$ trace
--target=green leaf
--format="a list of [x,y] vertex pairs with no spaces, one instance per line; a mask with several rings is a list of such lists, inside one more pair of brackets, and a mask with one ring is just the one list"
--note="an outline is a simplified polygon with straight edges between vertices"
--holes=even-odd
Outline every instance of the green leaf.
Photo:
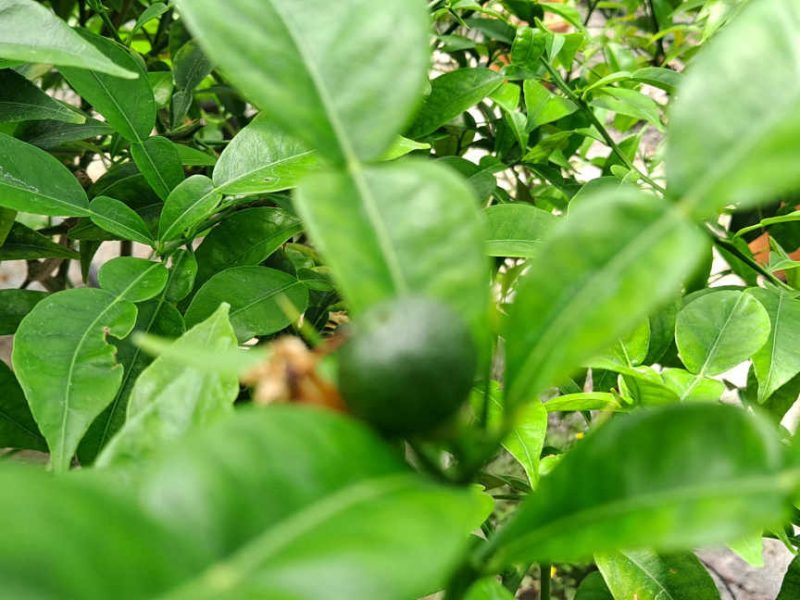
[[199,85],[206,76],[211,72],[212,66],[198,45],[192,40],[186,43],[175,53],[173,61],[173,75],[176,87],[183,90],[192,90]]
[[529,497],[490,543],[487,552],[494,551],[490,564],[496,568],[518,562],[543,561],[576,562],[595,553],[646,548],[665,553],[734,540],[759,528],[777,525],[785,515],[794,482],[782,470],[784,462],[780,442],[767,424],[738,408],[724,405],[676,404],[656,409],[643,409],[605,424],[572,449],[540,484],[536,494]]
[[531,399],[551,385],[559,383],[574,369],[628,333],[652,311],[675,294],[686,277],[691,274],[706,244],[698,229],[665,203],[631,188],[620,188],[616,190],[601,189],[573,210],[539,248],[539,254],[531,261],[531,272],[520,281],[515,301],[510,310],[506,327],[507,393],[512,405]]
[[15,332],[22,318],[31,311],[36,304],[46,297],[47,293],[30,290],[14,289],[2,289],[0,292],[0,335],[9,335]]
[[123,47],[110,40],[85,31],[80,31],[82,36],[102,53],[138,76],[134,79],[122,79],[94,71],[70,67],[61,67],[60,71],[73,89],[96,109],[116,131],[131,142],[141,142],[148,138],[155,123],[156,107],[152,89],[143,66]]
[[44,149],[54,149],[75,142],[112,134],[113,130],[108,124],[88,117],[85,123],[78,124],[55,121],[37,121],[25,123],[19,126],[15,133],[21,139],[31,144]]
[[[194,435],[156,462],[140,487],[143,504],[178,536],[208,550],[206,568],[167,596],[171,598],[284,598],[344,600],[360,598],[417,598],[440,589],[465,550],[470,532],[484,512],[482,493],[432,485],[409,471],[396,452],[352,420],[324,411],[277,405],[260,411],[243,411]],[[325,577],[308,577],[324,564]]]
[[662,377],[664,384],[676,394],[680,400],[685,401],[714,402],[719,401],[726,388],[724,383],[718,380],[706,377],[700,377],[682,369],[672,368],[662,370]]
[[32,416],[24,395],[12,371],[4,362],[0,360],[0,447],[7,448],[16,448],[46,451],[47,446]]
[[795,557],[790,563],[784,576],[780,590],[776,600],[793,600],[800,595],[800,557]]
[[5,241],[0,247],[0,260],[26,260],[42,258],[58,258],[75,259],[79,258],[79,254],[70,248],[52,241],[50,237],[45,236],[16,221],[8,234]]
[[691,598],[695,600],[719,600],[720,595],[713,580],[698,558],[692,553],[660,555],[647,549],[633,552],[614,552],[595,555],[595,561],[607,584],[615,598],[636,598],[640,600],[661,600],[667,598]]
[[16,373],[37,423],[49,446],[53,468],[58,472],[67,470],[80,440],[92,422],[113,399],[121,381],[122,369],[115,361],[114,348],[105,341],[107,334],[121,339],[129,334],[135,323],[137,311],[135,305],[105,290],[80,288],[60,292],[49,296],[37,304],[22,321],[15,336],[12,358]]
[[624,88],[606,87],[596,91],[590,105],[609,110],[618,114],[629,116],[639,120],[645,120],[659,130],[664,129],[661,120],[661,108],[653,99],[637,91]]
[[24,62],[44,63],[88,69],[125,78],[135,78],[137,73],[115,63],[82,38],[49,10],[33,0],[0,0],[0,58]]
[[575,594],[574,600],[614,600],[600,572],[595,571],[588,574],[581,582]]
[[277,270],[259,266],[242,266],[228,269],[213,276],[198,290],[185,314],[187,325],[191,326],[204,320],[217,310],[223,302],[231,305],[230,319],[239,341],[243,342],[259,335],[268,335],[283,329],[293,321],[291,313],[287,314],[281,302],[288,302],[300,313],[304,312],[308,304],[308,288],[293,276]]
[[618,397],[611,393],[605,392],[589,392],[585,393],[564,394],[544,403],[547,412],[564,411],[607,410],[619,410],[620,408]]
[[427,295],[445,301],[465,319],[479,338],[483,335],[487,303],[488,264],[483,251],[485,235],[474,195],[465,182],[450,170],[431,162],[401,161],[353,170],[350,174],[331,172],[318,173],[304,180],[294,199],[295,205],[312,239],[324,256],[351,309],[358,313],[383,300],[409,294]]
[[800,187],[800,172],[794,167],[800,144],[800,80],[796,76],[800,63],[800,48],[795,33],[800,23],[800,5],[794,0],[774,0],[749,4],[735,20],[713,39],[691,64],[671,111],[666,160],[669,193],[701,216],[713,214],[728,205],[751,206],[774,199]]
[[122,239],[135,241],[150,246],[154,244],[149,228],[142,218],[129,206],[119,200],[106,196],[96,196],[89,205],[90,217],[93,223],[105,230]]
[[[142,462],[161,447],[185,434],[189,429],[205,425],[232,411],[234,402],[239,392],[238,378],[234,375],[224,375],[187,366],[166,357],[159,357],[139,375],[128,399],[126,422],[97,459],[96,465],[100,467]],[[199,347],[211,351],[223,351],[236,347],[236,338],[228,316],[228,305],[222,305],[206,320],[192,328],[174,342],[174,351],[179,352]]]
[[778,389],[800,372],[800,354],[797,350],[797,340],[800,340],[800,300],[788,292],[774,288],[755,288],[748,290],[766,309],[771,323],[768,340],[761,348],[752,355],[754,370],[759,383],[758,388],[758,401],[762,403]]
[[216,273],[232,267],[258,264],[262,262],[288,240],[302,231],[302,225],[299,219],[282,209],[267,207],[257,207],[240,211],[226,218],[207,235],[196,251],[198,270],[196,285],[201,285]]
[[214,184],[224,193],[230,195],[244,195],[268,193],[296,187],[299,180],[318,164],[318,157],[307,145],[292,138],[284,133],[265,117],[260,115],[234,137],[222,153],[214,168],[213,177]]
[[503,76],[495,71],[484,68],[464,68],[441,75],[431,82],[431,93],[426,99],[410,129],[403,135],[414,139],[426,136],[472,107],[496,90],[503,82]]
[[[371,0],[348,0],[337,3],[334,11],[328,0],[235,0],[227,3],[225,19],[218,18],[216,0],[180,0],[176,3],[187,24],[211,59],[218,64],[245,96],[270,114],[277,124],[318,150],[327,159],[340,163],[358,158],[368,160],[380,157],[405,124],[416,104],[423,85],[429,59],[428,43],[429,27],[425,2],[421,0],[384,0],[376,11]],[[308,27],[321,18],[325,19],[325,27]]]
[[770,334],[770,315],[753,295],[731,290],[723,290],[705,294],[689,302],[678,314],[676,322],[675,338],[680,358],[689,371],[701,377],[718,375],[745,361],[764,345]]
[[549,212],[530,205],[518,203],[493,205],[485,210],[489,228],[489,234],[487,242],[487,252],[489,256],[505,257],[528,258],[534,255],[536,249],[541,243],[547,234],[557,222],[557,218]]
[[10,69],[0,70],[0,122],[15,122],[37,120],[52,120],[73,123],[83,123],[86,119],[81,114],[56,101],[38,87],[21,75]]
[[497,578],[492,577],[485,578],[473,584],[469,589],[464,597],[464,600],[514,600],[514,595],[506,588],[502,584]]
[[10,232],[15,222],[17,215],[17,211],[11,209],[0,207],[0,246],[2,246]]
[[222,196],[208,177],[201,175],[193,175],[182,182],[173,189],[166,200],[160,218],[158,240],[163,242],[178,239],[209,216],[210,216],[221,200]]
[[527,128],[531,131],[545,124],[556,121],[577,111],[579,106],[567,99],[556,95],[551,92],[540,83],[534,80],[526,80],[523,85],[524,95],[528,117]]
[[152,20],[157,18],[168,11],[170,9],[162,2],[154,2],[144,10],[143,10],[137,19],[129,35],[132,37],[146,24]]
[[548,426],[547,409],[543,403],[535,401],[526,405],[516,412],[514,416],[514,423],[510,433],[503,441],[503,445],[508,451],[522,466],[533,489],[537,487],[539,479],[539,467],[540,457],[544,444]]
[[160,136],[146,138],[143,142],[136,142],[131,145],[131,155],[150,186],[162,200],[166,199],[171,191],[184,179],[184,174],[177,148],[173,142]]
[[0,206],[20,211],[53,216],[87,216],[88,199],[85,192],[77,180],[68,169],[55,158],[43,150],[0,132]]
[[168,271],[163,264],[139,258],[121,256],[108,261],[99,269],[98,280],[101,288],[114,294],[121,299],[136,303],[145,301],[153,298],[162,292],[168,281]]

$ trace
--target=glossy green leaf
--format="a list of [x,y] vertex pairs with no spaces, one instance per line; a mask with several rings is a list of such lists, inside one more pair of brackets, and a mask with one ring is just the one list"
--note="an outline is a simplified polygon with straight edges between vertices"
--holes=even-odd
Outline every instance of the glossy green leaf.
[[548,424],[547,409],[543,403],[534,401],[519,409],[514,417],[514,423],[510,433],[503,441],[503,445],[508,451],[522,466],[533,489],[538,485],[540,456],[544,445]]
[[[324,256],[351,309],[357,314],[385,299],[408,294],[422,294],[443,300],[458,312],[472,327],[478,336],[482,335],[488,298],[486,290],[488,268],[483,249],[485,236],[474,196],[464,181],[449,170],[433,163],[403,161],[355,170],[349,175],[331,172],[317,174],[305,180],[295,196],[295,205],[312,239]],[[447,244],[432,243],[446,238]]]
[[0,292],[0,335],[6,335],[13,334],[24,316],[33,309],[36,304],[46,297],[46,293],[32,290],[10,289],[2,289]]
[[485,210],[489,231],[487,243],[487,252],[489,256],[524,258],[528,258],[534,255],[536,249],[548,233],[557,222],[557,218],[549,212],[530,205],[513,203],[496,205],[492,206]]
[[[476,526],[485,505],[481,493],[434,485],[409,472],[398,455],[356,422],[328,412],[285,406],[242,412],[195,434],[156,463],[142,484],[141,499],[147,508],[178,535],[208,550],[208,567],[167,595],[171,598],[282,598],[348,600],[355,598],[418,598],[441,588],[466,547],[470,530]],[[325,577],[308,577],[323,565]],[[230,577],[217,576],[223,569]]]
[[161,293],[168,281],[168,271],[163,264],[139,258],[122,256],[110,260],[101,267],[98,274],[98,280],[101,288],[112,293],[121,299],[136,303],[151,299]]
[[767,342],[752,355],[754,370],[759,383],[758,388],[758,401],[762,403],[778,389],[800,372],[800,354],[797,346],[800,339],[800,300],[788,292],[774,288],[753,288],[748,291],[766,308],[771,325]]
[[220,202],[222,195],[214,186],[210,179],[202,175],[193,175],[182,182],[174,188],[166,200],[160,218],[158,240],[163,241],[169,241],[177,239],[209,216]]
[[4,362],[0,360],[0,448],[16,448],[46,451],[47,446],[32,416],[23,392],[12,371]]
[[[269,113],[281,127],[317,149],[323,156],[338,163],[357,158],[368,160],[381,156],[405,124],[417,102],[428,66],[428,26],[425,2],[421,0],[384,0],[376,11],[371,0],[349,0],[337,3],[334,11],[328,0],[267,0],[237,0],[226,3],[225,19],[218,18],[216,0],[178,0],[177,5],[189,28],[212,60],[217,63],[247,98]],[[308,27],[321,19],[326,27]]]
[[85,122],[81,124],[68,123],[56,121],[37,121],[25,123],[17,128],[16,135],[21,139],[31,144],[44,149],[54,149],[62,146],[100,136],[113,134],[113,130],[108,124],[88,117]]
[[[97,459],[96,466],[113,466],[129,463],[140,463],[158,450],[161,446],[178,438],[192,428],[205,425],[232,411],[233,403],[239,392],[238,378],[234,375],[211,372],[190,367],[165,357],[159,357],[139,374],[128,400],[126,422]],[[236,338],[228,316],[228,305],[222,305],[206,320],[192,328],[174,342],[174,351],[179,352],[183,349],[201,348],[211,351],[223,351],[236,347]]]
[[302,224],[298,218],[281,209],[266,207],[256,207],[237,212],[227,218],[209,233],[197,249],[196,254],[198,264],[197,285],[201,285],[216,273],[232,267],[259,264],[292,237],[302,231]]
[[86,120],[81,114],[56,101],[38,87],[21,75],[10,69],[0,70],[0,122],[14,122],[38,120],[52,120],[73,123],[82,123]]
[[54,242],[50,237],[43,235],[17,221],[11,228],[5,240],[0,247],[0,260],[26,260],[44,258],[58,258],[75,259],[79,257],[78,253],[66,246]]
[[529,131],[548,123],[556,121],[577,111],[578,107],[572,101],[554,94],[537,81],[533,80],[526,80],[523,85],[524,95],[528,118],[527,127]]
[[558,383],[574,369],[629,332],[653,310],[676,293],[697,262],[705,245],[702,234],[667,204],[630,188],[599,191],[594,199],[580,204],[540,247],[538,255],[531,261],[531,273],[521,280],[506,324],[507,390],[510,403],[514,404],[531,399],[551,385]]
[[659,600],[670,598],[692,598],[692,600],[719,600],[720,596],[713,579],[697,557],[690,553],[662,555],[646,550],[631,552],[614,552],[595,555],[595,561],[614,597],[622,599]]
[[702,216],[713,214],[728,205],[750,206],[777,198],[800,187],[800,172],[794,167],[800,139],[800,81],[796,76],[800,63],[800,46],[796,34],[800,19],[800,5],[794,0],[773,0],[752,3],[702,51],[689,68],[671,112],[666,163],[670,194]]
[[718,375],[745,361],[766,343],[770,333],[770,315],[753,295],[731,290],[710,292],[692,300],[677,314],[675,338],[680,357],[687,369],[701,377]]
[[225,194],[234,195],[243,195],[267,193],[295,187],[301,178],[317,165],[319,159],[306,144],[298,141],[285,134],[267,118],[260,115],[234,137],[222,153],[214,168],[213,177],[214,184]]
[[53,468],[57,471],[67,470],[81,438],[97,415],[112,401],[121,381],[123,369],[116,363],[113,347],[106,340],[107,335],[122,339],[129,334],[135,323],[137,311],[135,305],[105,290],[82,288],[56,293],[39,302],[22,321],[15,336],[12,358],[16,373],[37,423],[49,446]]
[[244,342],[258,335],[269,335],[287,327],[293,320],[291,311],[287,315],[283,303],[288,302],[301,314],[308,306],[308,288],[293,276],[277,270],[258,266],[242,266],[228,269],[213,276],[198,290],[185,314],[187,325],[191,326],[204,320],[214,313],[223,302],[231,305],[230,319],[239,341]]
[[568,452],[551,473],[542,480],[536,494],[529,497],[489,544],[493,567],[526,561],[575,562],[596,553],[645,548],[668,552],[734,540],[757,529],[782,522],[794,482],[785,477],[781,444],[769,426],[739,408],[721,405],[677,404],[657,409],[640,410],[604,425]]
[[800,558],[795,557],[789,565],[783,579],[779,593],[776,600],[793,600],[800,595]]
[[170,302],[178,302],[186,298],[191,292],[195,284],[198,272],[198,264],[194,253],[184,249],[181,249],[174,253],[171,258],[170,278],[165,290],[164,299]]
[[678,395],[678,398],[683,401],[715,402],[720,400],[722,395],[726,389],[725,384],[721,381],[707,377],[700,377],[682,369],[672,368],[662,370],[662,378],[666,386]]
[[489,69],[481,68],[467,68],[455,70],[438,77],[431,82],[431,92],[420,109],[414,122],[404,135],[410,138],[418,138],[429,134],[475,105],[498,88],[503,82],[502,75]]
[[588,574],[581,582],[575,594],[574,600],[614,600],[602,576],[597,570]]
[[119,77],[129,78],[136,77],[137,73],[125,65],[120,66],[95,48],[46,8],[33,0],[1,0],[0,5],[0,57],[23,62],[45,63],[89,69]]
[[67,168],[51,155],[36,147],[0,132],[0,205],[19,211],[54,216],[87,216],[88,199],[85,192],[77,180]]
[[91,220],[99,227],[122,239],[135,241],[147,245],[154,245],[149,228],[142,218],[129,206],[119,200],[106,196],[97,196],[91,202],[89,206]]
[[117,132],[131,142],[141,142],[148,137],[155,124],[156,108],[153,92],[143,66],[123,47],[110,40],[85,31],[80,31],[82,36],[102,53],[138,76],[134,79],[122,79],[94,71],[64,66],[60,70],[72,88],[95,108]]
[[131,145],[131,155],[150,186],[162,200],[166,199],[171,191],[183,180],[184,176],[181,160],[176,147],[171,141],[161,136],[154,136],[146,139],[142,142],[136,142]]

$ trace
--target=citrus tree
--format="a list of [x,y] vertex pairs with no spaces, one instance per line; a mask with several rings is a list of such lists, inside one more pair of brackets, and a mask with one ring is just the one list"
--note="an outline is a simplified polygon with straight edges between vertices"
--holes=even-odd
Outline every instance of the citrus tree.
[[[0,596],[11,598],[416,598],[439,592],[447,599],[504,599],[531,588],[542,598],[719,598],[716,585],[693,550],[722,543],[758,564],[763,537],[777,538],[794,554],[800,467],[791,411],[800,393],[800,263],[792,257],[800,243],[800,5],[794,0],[564,0],[173,0],[0,0],[0,260],[20,275],[0,291],[0,335],[14,335],[10,365],[0,369]],[[794,561],[783,584],[780,600],[800,598],[800,562]]]

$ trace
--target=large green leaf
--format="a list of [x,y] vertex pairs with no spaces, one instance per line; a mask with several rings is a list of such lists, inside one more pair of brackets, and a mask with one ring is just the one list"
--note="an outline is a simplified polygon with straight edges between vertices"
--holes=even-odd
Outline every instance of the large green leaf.
[[[469,531],[478,523],[484,506],[479,493],[435,486],[408,472],[397,454],[353,421],[327,412],[278,405],[262,411],[240,414],[196,435],[168,455],[143,482],[141,497],[145,505],[179,535],[211,550],[206,570],[180,587],[170,598],[239,598],[243,597],[317,599],[384,598],[402,600],[424,596],[442,586],[468,540]],[[322,567],[325,577],[308,577]],[[221,570],[233,576],[219,578]]]
[[748,291],[767,309],[771,324],[769,336],[766,342],[752,357],[754,369],[758,382],[758,401],[763,402],[779,388],[800,372],[800,353],[797,346],[800,335],[800,300],[788,292],[774,288],[767,289],[754,288]]
[[[181,436],[189,429],[210,423],[231,410],[239,391],[238,378],[234,375],[224,375],[187,366],[165,357],[159,357],[139,375],[128,399],[126,423],[97,458],[96,466],[104,466],[140,462],[165,444]],[[228,305],[222,305],[211,317],[189,330],[174,342],[174,350],[201,348],[210,351],[223,351],[236,347],[236,338],[228,317]]]
[[352,310],[357,313],[385,299],[408,294],[424,294],[443,300],[460,313],[480,336],[483,329],[487,304],[488,265],[483,250],[485,234],[473,193],[464,181],[447,168],[428,162],[407,161],[353,170],[350,174],[331,172],[317,174],[305,180],[295,196],[295,205],[313,240],[325,257]]
[[60,71],[77,93],[94,107],[116,131],[131,142],[141,142],[148,137],[155,124],[156,107],[151,88],[143,66],[123,47],[110,40],[82,30],[81,35],[99,51],[138,76],[136,79],[122,79],[94,71],[70,67],[62,67]]
[[800,186],[800,172],[795,167],[800,144],[800,82],[797,74],[800,64],[800,43],[796,33],[800,23],[800,5],[794,0],[770,0],[750,3],[737,19],[716,36],[690,65],[671,111],[667,156],[668,192],[702,216],[711,214],[730,204],[752,205],[773,199]]
[[231,267],[259,264],[293,236],[302,231],[302,224],[298,218],[279,208],[257,207],[244,210],[229,216],[209,233],[197,249],[196,254],[198,264],[197,285],[201,285],[216,273]]
[[[233,0],[225,4],[225,19],[219,18],[217,0],[179,0],[177,4],[182,16],[210,58],[220,66],[247,98],[269,113],[278,125],[309,144],[331,161],[344,162],[357,158],[368,160],[380,157],[406,123],[421,93],[428,64],[428,23],[425,2],[421,0],[383,0],[377,10],[372,0],[342,0],[333,4],[326,0]],[[325,27],[308,26],[324,20]]]
[[793,600],[800,596],[800,558],[795,557],[789,565],[783,579],[779,594],[775,600]]
[[660,555],[647,549],[633,552],[613,552],[595,555],[595,561],[614,597],[620,599],[659,600],[691,598],[693,600],[720,600],[720,595],[713,580],[698,558],[692,553]]
[[489,256],[527,258],[534,255],[537,247],[543,240],[545,236],[557,222],[556,217],[548,212],[530,205],[518,203],[510,203],[491,206],[485,212],[489,227],[489,233],[487,243],[487,252]]
[[234,137],[222,153],[214,168],[213,177],[214,184],[224,193],[230,195],[243,195],[269,193],[295,187],[301,178],[318,163],[318,158],[308,146],[287,135],[267,118],[260,115]]
[[574,600],[614,600],[600,572],[594,571],[585,577],[581,582],[575,594]]
[[122,201],[106,196],[96,196],[91,202],[89,207],[91,220],[99,227],[125,240],[132,240],[147,245],[153,245],[152,236],[146,223],[135,211]]
[[20,211],[53,216],[87,216],[88,200],[85,192],[77,180],[68,169],[55,158],[43,150],[0,132],[0,206]]
[[766,343],[770,333],[770,316],[759,301],[752,295],[732,290],[722,290],[705,294],[691,301],[677,314],[675,338],[680,357],[687,369],[701,377],[718,375],[736,366],[749,358]]
[[412,125],[405,135],[411,138],[418,138],[429,134],[475,105],[499,87],[503,82],[503,76],[498,72],[484,68],[465,68],[450,72],[438,77],[431,82],[431,92],[425,101]]
[[158,240],[163,241],[169,241],[177,239],[208,217],[220,202],[222,195],[214,186],[210,179],[202,175],[193,175],[174,188],[165,202],[160,218]]
[[44,299],[22,320],[15,337],[12,357],[15,370],[37,423],[50,448],[52,465],[57,472],[67,470],[80,439],[94,419],[112,400],[122,379],[122,369],[115,361],[114,348],[105,341],[107,334],[121,339],[130,332],[136,320],[136,306],[104,290],[81,288],[56,293]]
[[60,258],[75,259],[79,258],[79,254],[67,246],[56,243],[49,237],[42,234],[16,221],[11,228],[5,240],[0,246],[0,260],[24,260],[43,258]]
[[517,562],[544,561],[572,562],[582,560],[595,553],[644,548],[667,552],[735,540],[760,528],[777,525],[785,515],[795,480],[786,477],[781,445],[775,433],[765,423],[742,410],[731,406],[696,404],[675,404],[657,409],[643,409],[609,422],[572,449],[540,484],[536,493],[528,498],[491,542],[486,553],[494,553],[491,564],[496,568]]
[[541,245],[530,266],[531,272],[521,281],[506,324],[507,386],[509,401],[513,404],[533,398],[549,386],[558,383],[574,369],[628,333],[646,318],[648,313],[673,296],[697,263],[705,245],[702,234],[678,212],[662,201],[630,188],[599,190],[592,199],[577,206]]
[[73,123],[82,123],[86,120],[81,114],[56,101],[38,87],[21,75],[10,69],[2,69],[0,73],[0,122],[15,122],[37,120],[52,120]]
[[114,63],[82,38],[49,10],[33,0],[0,0],[0,57],[24,62],[45,63],[89,69],[121,77],[129,78],[136,77],[137,73]]
[[150,186],[162,200],[166,199],[171,191],[183,180],[184,174],[177,148],[173,142],[161,136],[154,136],[146,139],[142,142],[133,143],[131,147],[131,155]]
[[259,266],[242,266],[228,269],[213,276],[198,290],[185,314],[187,325],[191,326],[204,320],[214,313],[223,302],[231,305],[230,319],[239,341],[244,342],[258,335],[269,335],[287,327],[293,321],[293,312],[285,310],[283,302],[288,302],[299,313],[304,312],[308,304],[308,290],[304,284],[294,277],[281,271]]
[[2,361],[0,361],[0,448],[21,448],[46,451],[47,446],[32,416],[23,392],[10,368]]

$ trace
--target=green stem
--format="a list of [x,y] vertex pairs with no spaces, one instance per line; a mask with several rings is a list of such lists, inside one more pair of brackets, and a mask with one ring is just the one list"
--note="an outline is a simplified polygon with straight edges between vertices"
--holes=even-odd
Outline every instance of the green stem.
[[[656,42],[656,54],[653,60],[654,66],[659,66],[666,55],[663,38],[659,36]],[[660,30],[658,19],[654,5],[653,0],[647,0],[648,7],[652,22],[654,35],[658,34]]]
[[717,247],[726,251],[734,256],[746,265],[752,270],[767,279],[776,286],[789,290],[793,289],[774,275],[753,259],[749,257],[736,247],[733,243],[711,231],[713,243]]
[[629,170],[634,171],[648,184],[657,191],[663,194],[666,190],[653,180],[646,174],[636,167],[632,162],[622,151],[603,124],[597,117],[591,107],[570,88],[557,71],[543,56],[540,60],[553,79],[554,83],[564,94],[584,112],[616,156],[620,159]]
[[542,562],[540,565],[540,600],[550,600],[551,580],[551,563]]

